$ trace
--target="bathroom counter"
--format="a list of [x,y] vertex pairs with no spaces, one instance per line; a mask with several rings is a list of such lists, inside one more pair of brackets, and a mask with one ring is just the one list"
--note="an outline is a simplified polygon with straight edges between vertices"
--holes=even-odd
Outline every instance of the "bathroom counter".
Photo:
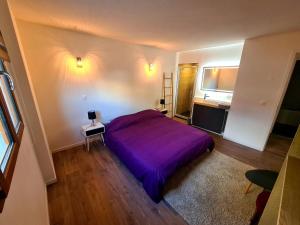
[[215,108],[228,110],[229,108],[230,110],[230,103],[226,102],[219,101],[215,100],[207,99],[198,98],[194,98],[193,103],[196,104],[202,105]]

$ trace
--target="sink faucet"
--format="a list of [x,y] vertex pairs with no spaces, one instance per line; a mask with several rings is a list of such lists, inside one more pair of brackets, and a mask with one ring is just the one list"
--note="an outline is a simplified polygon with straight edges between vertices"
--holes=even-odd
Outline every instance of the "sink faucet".
[[208,97],[210,97],[206,92],[204,95],[204,100]]

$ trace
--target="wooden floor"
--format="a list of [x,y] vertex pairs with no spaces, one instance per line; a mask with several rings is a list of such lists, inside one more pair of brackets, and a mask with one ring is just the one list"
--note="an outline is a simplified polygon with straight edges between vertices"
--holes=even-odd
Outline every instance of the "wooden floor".
[[214,136],[215,144],[215,150],[219,151],[236,159],[252,166],[256,168],[268,169],[278,171],[280,170],[282,163],[292,141],[292,139],[285,138],[273,135],[271,135],[266,146],[265,150],[261,152],[239,144],[226,140],[219,136],[212,134],[210,134]]
[[[100,144],[93,146],[90,153],[85,152],[82,147],[56,153],[53,156],[56,170],[58,178],[58,182],[48,187],[48,196],[50,220],[51,225],[95,225],[99,224],[104,225],[169,225],[186,224],[184,220],[171,208],[163,201],[158,204],[153,203],[144,191],[140,184],[131,174],[108,149]],[[218,136],[213,135],[216,145],[216,150],[256,167],[279,170],[290,143],[289,139],[281,139],[275,136],[271,137],[265,152],[260,152],[225,140]]]

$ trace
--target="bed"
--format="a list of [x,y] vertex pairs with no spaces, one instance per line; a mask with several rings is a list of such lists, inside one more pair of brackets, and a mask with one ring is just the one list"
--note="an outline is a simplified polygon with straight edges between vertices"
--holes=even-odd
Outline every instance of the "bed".
[[120,160],[124,163],[137,179],[141,181],[145,190],[154,202],[159,202],[162,198],[162,192],[164,185],[169,177],[179,168],[192,160],[209,149],[211,151],[214,147],[213,139],[205,132],[173,120],[167,117],[158,111],[154,110],[145,110],[134,114],[122,116],[113,120],[106,126],[105,141],[110,150],[116,154]]

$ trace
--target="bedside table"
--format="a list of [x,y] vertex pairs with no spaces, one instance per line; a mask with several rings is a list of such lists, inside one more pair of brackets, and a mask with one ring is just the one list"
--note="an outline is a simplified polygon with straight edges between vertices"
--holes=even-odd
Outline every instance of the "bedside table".
[[103,137],[103,133],[105,133],[105,126],[100,122],[95,122],[94,126],[90,125],[92,124],[82,126],[81,129],[81,134],[84,136],[85,140],[86,148],[88,152],[90,149],[90,141],[91,139],[97,137],[95,136],[100,136],[100,140],[101,139],[104,146],[105,146],[104,138]]

